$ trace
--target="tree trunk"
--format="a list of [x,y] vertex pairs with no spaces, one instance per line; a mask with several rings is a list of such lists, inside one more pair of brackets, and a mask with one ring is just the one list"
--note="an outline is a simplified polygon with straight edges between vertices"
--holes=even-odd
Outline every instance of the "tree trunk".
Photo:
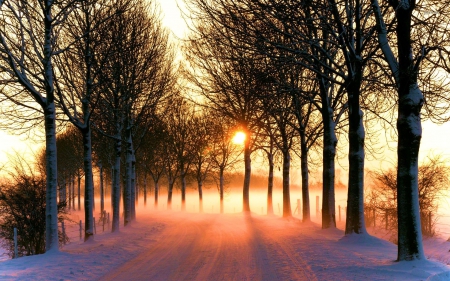
[[68,190],[67,179],[65,175],[64,177],[63,188],[62,192],[63,190],[63,203],[64,201],[67,206],[68,197],[67,196],[67,188]]
[[203,182],[200,178],[198,181],[199,203],[199,212],[202,213],[203,211]]
[[181,211],[185,211],[186,209],[186,173],[184,169],[184,165],[182,165],[181,170],[180,176],[181,182]]
[[144,185],[143,187],[144,191],[143,189],[144,195],[144,206],[146,206],[147,202],[147,177],[145,173],[144,176]]
[[131,219],[132,221],[136,220],[136,204],[137,200],[136,199],[137,195],[136,184],[136,165],[135,152],[133,147],[132,145],[131,174],[130,182],[131,186],[130,187],[131,191],[130,195]]
[[63,171],[63,180],[61,185],[59,185],[59,202],[60,204],[65,203],[67,203],[67,198],[66,191],[67,189],[66,178]]
[[75,209],[75,179],[73,174],[71,177],[72,193],[72,207],[74,211]]
[[156,208],[158,205],[159,189],[159,184],[157,180],[154,180],[154,194],[155,192],[154,197],[155,201],[154,203]]
[[411,87],[409,95],[401,97],[399,101],[399,110],[397,123],[398,135],[398,169],[397,174],[398,206],[398,260],[424,259],[421,228],[419,204],[418,179],[418,158],[421,136],[421,132],[420,109],[423,99],[419,98],[422,94],[415,84],[415,88]]
[[99,165],[100,179],[100,200],[101,214],[103,214],[104,208],[104,189],[103,172],[103,168],[101,164]]
[[365,133],[363,123],[363,113],[360,108],[360,103],[359,99],[360,95],[360,84],[362,72],[362,67],[357,67],[355,71],[359,74],[356,79],[348,88],[349,120],[349,169],[347,207],[345,235],[354,233],[359,234],[365,234],[366,232],[364,213],[364,160],[365,156],[364,149],[364,145]]
[[286,149],[283,149],[283,217],[290,217],[292,216],[291,212],[290,197],[290,156],[289,149],[284,148]]
[[167,208],[169,210],[171,210],[172,201],[172,197],[174,181],[172,178],[169,178],[168,191],[168,200],[167,205],[168,203]]
[[57,217],[58,213],[57,206],[57,163],[56,140],[56,126],[55,121],[56,117],[55,106],[53,102],[44,107],[45,123],[46,145],[46,223],[46,252],[51,251],[58,251],[59,247],[58,226],[58,222]]
[[268,153],[269,169],[268,182],[268,186],[267,205],[267,213],[268,215],[273,214],[273,190],[274,172],[274,168],[273,153]]
[[72,188],[70,180],[70,177],[68,180],[68,195],[67,199],[68,203],[68,209],[71,210],[72,208]]
[[92,154],[91,135],[91,131],[88,124],[86,129],[82,130],[83,140],[84,161],[85,185],[84,205],[85,207],[85,234],[84,241],[89,240],[94,234],[94,229],[93,206],[94,197],[93,190],[93,184],[92,161]]
[[[133,168],[134,181],[135,199],[135,206],[137,206],[139,202],[139,195],[140,197],[139,186],[136,172],[135,165],[136,164],[134,161]],[[134,210],[135,212],[135,207]]]
[[336,227],[335,214],[335,160],[337,140],[335,133],[335,124],[332,118],[332,109],[328,107],[327,103],[324,104],[322,112],[324,131],[323,158],[323,191],[322,214],[322,228],[324,229]]
[[249,193],[250,184],[251,170],[251,160],[250,155],[251,157],[250,141],[250,137],[248,134],[247,137],[245,141],[244,154],[244,166],[245,170],[244,174],[243,195],[243,212],[250,212]]
[[82,175],[78,174],[77,183],[78,189],[77,187],[78,199],[78,210],[81,210],[81,176]]
[[220,210],[222,214],[224,210],[224,168],[220,168],[219,171],[219,186],[220,204]]
[[425,259],[423,248],[420,217],[418,182],[418,157],[422,132],[420,111],[424,101],[423,95],[417,84],[418,66],[415,64],[411,40],[412,14],[416,3],[405,1],[396,7],[392,7],[396,12],[396,28],[398,63],[387,39],[387,30],[383,20],[378,1],[372,0],[372,6],[377,24],[379,44],[387,61],[398,86],[398,116],[397,120],[398,140],[397,154],[398,158],[397,179],[398,229],[398,261],[421,259]]
[[119,134],[115,140],[115,163],[113,169],[113,177],[112,200],[112,207],[113,213],[112,228],[112,232],[120,231],[119,230],[120,208],[120,173],[121,151],[121,147],[122,143]]
[[300,130],[301,153],[300,157],[301,159],[301,166],[302,188],[302,217],[304,223],[310,221],[310,209],[309,186],[309,180],[308,157],[308,149],[306,141],[306,137],[304,129]]
[[[92,189],[92,208],[94,212],[95,210],[95,185],[93,184],[94,180],[93,177],[93,173],[91,173]],[[91,170],[92,172],[92,169]]]
[[124,226],[127,226],[131,221],[131,206],[132,198],[131,194],[132,162],[132,150],[131,133],[131,129],[127,127],[126,132],[127,139],[126,144],[126,153],[125,176],[125,185],[123,189],[123,197],[124,219]]
[[396,29],[399,61],[399,90],[398,88],[399,100],[397,125],[398,135],[398,148],[397,152],[398,158],[397,184],[398,198],[398,261],[404,260],[425,259],[422,242],[422,238],[419,205],[418,180],[418,157],[422,133],[420,112],[424,101],[423,95],[417,84],[417,73],[413,73],[414,63],[411,40],[411,23],[412,11],[415,7],[411,6],[399,8],[396,13],[397,19],[397,25]]

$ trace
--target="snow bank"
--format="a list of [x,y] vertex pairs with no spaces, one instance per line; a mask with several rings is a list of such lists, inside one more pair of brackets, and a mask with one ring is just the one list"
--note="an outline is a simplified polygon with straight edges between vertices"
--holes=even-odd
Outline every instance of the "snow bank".
[[146,216],[139,216],[138,221],[126,228],[122,228],[119,234],[106,233],[94,236],[96,240],[88,243],[74,242],[63,248],[61,252],[21,258],[0,262],[0,280],[98,280],[122,280],[125,275],[130,280],[212,280],[221,275],[225,280],[409,280],[449,280],[449,267],[437,262],[428,260],[408,262],[395,262],[397,247],[392,243],[367,235],[352,235],[344,237],[343,231],[338,229],[323,230],[315,223],[303,223],[297,219],[283,219],[276,216],[270,216],[235,214],[198,214],[162,211],[154,211]]

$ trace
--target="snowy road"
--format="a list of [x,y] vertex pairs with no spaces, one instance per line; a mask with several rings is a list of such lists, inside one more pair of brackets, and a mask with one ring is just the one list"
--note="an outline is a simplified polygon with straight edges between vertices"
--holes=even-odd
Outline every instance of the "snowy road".
[[98,280],[237,280],[385,280],[427,280],[431,272],[443,270],[441,265],[426,261],[403,263],[395,262],[396,245],[367,235],[356,235],[344,237],[343,232],[337,229],[322,230],[316,223],[301,223],[298,219],[285,220],[275,216],[269,216],[234,214],[194,214],[178,212],[166,212],[152,215],[147,223],[157,222],[165,226],[163,230],[153,233],[151,242],[134,258],[111,270]]
[[278,229],[272,224],[268,224],[253,218],[240,215],[238,216],[213,216],[185,218],[174,217],[168,221],[165,229],[159,236],[156,243],[146,251],[105,276],[99,280],[317,280],[315,275],[290,242],[292,233]]
[[[83,242],[76,239],[59,251],[0,262],[0,280],[22,281],[77,280],[83,281],[104,280],[138,281],[143,280],[228,280],[282,280],[385,281],[435,281],[450,280],[450,267],[441,263],[425,260],[406,262],[394,262],[398,248],[392,243],[367,235],[356,235],[344,236],[343,230],[335,229],[322,230],[316,223],[303,223],[296,219],[285,220],[275,216],[232,214],[205,214],[152,210],[140,215],[137,221],[115,233],[105,232],[96,236],[94,240]],[[440,258],[448,258],[450,244],[445,240],[436,240],[428,239],[439,251]],[[441,273],[445,275],[429,277]]]

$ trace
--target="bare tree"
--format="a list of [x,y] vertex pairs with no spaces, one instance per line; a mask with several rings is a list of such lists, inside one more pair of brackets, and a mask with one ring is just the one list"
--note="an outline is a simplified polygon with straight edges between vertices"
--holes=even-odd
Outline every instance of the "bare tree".
[[1,80],[3,96],[14,104],[26,110],[23,114],[28,118],[30,110],[42,115],[45,127],[46,147],[46,251],[58,251],[57,201],[56,199],[57,183],[56,120],[54,67],[52,59],[67,47],[63,45],[58,46],[61,28],[70,12],[75,8],[75,1],[24,1],[12,0],[1,2],[1,8],[0,12],[2,20],[0,31],[0,51],[2,55],[0,67],[2,75]]
[[[434,44],[440,42],[441,38],[449,38],[448,29],[441,25],[449,14],[448,3],[437,1],[428,2],[424,1],[402,1],[394,0],[388,1],[388,6],[380,6],[377,0],[371,1],[376,24],[379,44],[389,68],[390,73],[393,78],[398,100],[398,115],[397,120],[398,140],[397,155],[398,159],[397,176],[398,211],[398,261],[425,259],[423,251],[419,204],[418,169],[418,155],[422,133],[421,126],[421,110],[425,101],[423,93],[419,85],[419,81],[422,72],[427,70],[421,67],[423,62],[427,60],[427,65],[434,65],[443,70],[448,71],[447,63],[442,60],[442,55],[449,52],[443,46]],[[390,36],[386,27],[384,15],[396,17],[394,36]],[[435,103],[441,100],[431,95],[429,100]],[[421,30],[422,26],[429,31],[424,34]],[[439,84],[434,81],[430,81],[431,84]],[[431,55],[434,50],[437,55]],[[421,35],[414,38],[417,33]]]
[[[337,126],[342,120],[347,107],[345,96],[345,87],[341,81],[339,69],[342,65],[342,58],[337,49],[333,32],[326,28],[327,23],[321,21],[332,18],[331,11],[321,6],[321,2],[314,6],[311,1],[305,2],[247,1],[242,6],[242,1],[222,0],[219,5],[215,4],[209,13],[215,15],[218,21],[224,18],[230,20],[224,27],[231,36],[229,40],[234,42],[239,40],[240,44],[235,44],[235,49],[257,57],[262,55],[278,61],[278,65],[297,65],[310,71],[317,82],[317,87],[307,98],[317,109],[321,114],[323,122],[323,179],[322,224],[323,228],[335,227],[335,197],[334,192],[335,162],[337,139],[336,132]],[[198,1],[207,6],[208,1]]]
[[148,136],[143,139],[142,147],[140,152],[137,156],[142,165],[144,181],[144,204],[146,204],[147,198],[147,174],[150,174],[154,184],[154,203],[157,207],[159,199],[159,182],[164,172],[165,165],[165,157],[167,156],[164,151],[165,146],[167,142],[165,131],[165,125],[160,117],[156,117],[154,122],[148,133]]
[[[167,148],[171,150],[170,155],[172,155],[170,163],[169,161],[166,169],[172,169],[175,173],[171,175],[169,173],[169,194],[172,194],[173,182],[179,176],[181,183],[181,209],[185,211],[186,197],[186,176],[194,162],[195,150],[194,139],[196,123],[194,123],[195,119],[195,109],[186,99],[181,96],[173,96],[168,109],[167,109],[165,122],[167,126],[167,132],[170,137],[170,143]],[[174,164],[177,167],[173,167]],[[170,183],[172,180],[172,186]]]
[[272,135],[274,134],[270,131],[274,129],[269,123],[265,127],[265,131],[268,131],[268,133],[262,133],[261,135],[264,140],[260,148],[265,154],[267,158],[268,163],[268,167],[267,194],[267,214],[273,214],[273,198],[274,178],[274,174],[275,158],[278,151],[276,150],[275,141]]
[[[45,239],[46,201],[45,164],[42,166],[39,162],[45,159],[39,159],[45,154],[45,150],[41,155],[37,154],[37,159],[38,163],[34,163],[20,155],[10,156],[7,170],[7,175],[3,180],[0,186],[0,236],[2,239],[2,245],[8,252],[11,257],[14,257],[14,228],[18,229],[20,234],[17,238],[18,252],[19,256],[24,256],[42,254],[46,251]],[[58,205],[58,219],[63,220],[66,214],[65,210],[66,202],[60,202]],[[68,239],[63,233],[59,232],[59,241],[61,244]]]
[[[450,170],[445,161],[441,156],[435,156],[433,157],[428,157],[420,164],[418,176],[419,196],[419,202],[421,218],[421,227],[423,235],[431,236],[434,234],[433,227],[433,220],[429,221],[431,215],[435,218],[439,204],[442,197],[448,189]],[[397,231],[398,227],[397,210],[397,202],[398,198],[397,187],[396,168],[392,169],[376,171],[370,171],[369,176],[373,181],[370,192],[366,198],[366,203],[369,208],[374,208],[383,215],[382,217],[387,228],[396,236],[391,238],[397,243]]]
[[[83,151],[81,145],[81,137],[77,129],[72,126],[68,126],[65,131],[57,135],[58,176],[59,188],[60,195],[60,201],[66,201],[66,205],[70,208],[75,201],[74,198],[75,193],[74,190],[74,179],[79,170],[83,169],[82,161],[83,155]],[[69,194],[66,196],[67,185]],[[73,208],[75,209],[75,204],[73,204]]]
[[[295,138],[295,128],[291,126],[295,117],[292,113],[292,100],[290,96],[285,94],[285,89],[269,85],[267,92],[267,95],[262,97],[262,103],[267,116],[266,126],[271,140],[281,152],[282,156],[283,167],[282,172],[283,176],[283,217],[288,217],[292,216],[290,201],[290,177],[291,155],[291,151]],[[283,76],[285,73],[281,70],[279,75]]]
[[235,132],[232,120],[222,116],[215,116],[214,121],[211,125],[213,132],[213,140],[210,149],[210,155],[213,166],[213,171],[218,174],[213,176],[218,183],[218,188],[220,200],[220,212],[223,213],[224,209],[224,199],[225,183],[224,174],[227,169],[231,169],[239,162],[242,151],[242,147],[236,144],[232,143],[232,138]]
[[197,186],[199,197],[199,212],[203,212],[203,187],[204,183],[211,171],[213,166],[211,149],[214,141],[214,126],[213,126],[216,116],[209,112],[205,111],[206,112],[196,112],[193,120],[194,128],[193,126],[192,150],[193,154],[192,167],[192,172],[197,182]]
[[84,176],[85,181],[84,186],[85,234],[85,241],[89,240],[94,234],[94,218],[93,214],[94,204],[94,193],[93,178],[91,118],[100,98],[99,83],[100,76],[108,59],[110,58],[111,52],[103,47],[101,32],[109,25],[108,21],[114,20],[114,13],[120,13],[124,7],[119,5],[115,10],[108,6],[109,1],[99,0],[83,1],[79,7],[67,20],[68,24],[65,29],[65,40],[73,42],[69,50],[60,56],[56,62],[58,66],[58,83],[57,91],[61,108],[69,120],[80,132],[82,136],[83,150]]
[[258,96],[261,90],[258,84],[259,65],[253,60],[257,54],[245,52],[244,45],[238,38],[234,28],[227,28],[231,24],[241,25],[232,21],[232,15],[225,12],[222,3],[217,4],[208,1],[198,0],[190,1],[191,9],[191,16],[194,23],[193,34],[186,49],[186,53],[189,62],[192,67],[192,72],[188,75],[190,82],[198,88],[210,107],[214,108],[217,112],[233,120],[238,129],[247,134],[244,147],[244,173],[243,196],[243,212],[250,212],[249,196],[251,168],[251,155],[254,143],[258,135],[258,124],[262,114],[260,108]]
[[136,160],[135,153],[140,141],[148,131],[148,125],[158,103],[167,92],[172,80],[172,56],[168,42],[167,32],[162,28],[158,14],[159,10],[150,3],[145,4],[138,1],[125,2],[126,7],[124,13],[118,13],[114,20],[109,22],[108,28],[104,32],[105,48],[111,45],[111,55],[107,62],[101,78],[104,82],[102,86],[103,96],[101,100],[102,108],[99,113],[104,119],[99,122],[99,128],[107,135],[115,140],[115,159],[113,187],[113,230],[117,229],[119,214],[118,210],[120,198],[120,169],[122,149],[125,153],[125,166],[123,194],[125,226],[135,217],[135,170]]

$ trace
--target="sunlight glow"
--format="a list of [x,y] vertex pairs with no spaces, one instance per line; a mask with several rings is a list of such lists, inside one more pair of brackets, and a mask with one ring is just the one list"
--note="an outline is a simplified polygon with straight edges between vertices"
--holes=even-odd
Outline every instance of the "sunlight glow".
[[244,132],[240,131],[239,131],[237,132],[236,132],[232,140],[233,143],[236,144],[243,145],[245,141],[246,137],[246,134]]

